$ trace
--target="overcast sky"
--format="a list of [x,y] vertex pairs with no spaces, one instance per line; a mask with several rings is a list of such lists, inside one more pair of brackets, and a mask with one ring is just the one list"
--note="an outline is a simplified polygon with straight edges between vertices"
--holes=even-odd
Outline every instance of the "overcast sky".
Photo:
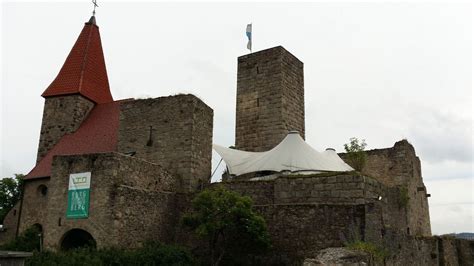
[[[100,1],[97,13],[113,99],[155,97],[181,93],[194,93],[214,109],[214,142],[225,146],[234,145],[236,77],[237,57],[246,53],[245,25],[253,22],[254,51],[281,45],[305,63],[306,138],[308,143],[320,151],[331,146],[340,152],[351,136],[366,139],[369,149],[391,147],[397,141],[405,138],[412,143],[421,159],[424,180],[428,190],[433,234],[468,231],[474,232],[472,101],[472,5],[467,3],[454,4],[439,3],[210,3],[110,2]],[[2,178],[16,173],[29,173],[35,162],[44,100],[40,96],[57,74],[91,12],[92,3],[85,1],[69,3],[2,2],[1,37],[1,91],[0,169]],[[212,159],[215,165],[219,157]]]

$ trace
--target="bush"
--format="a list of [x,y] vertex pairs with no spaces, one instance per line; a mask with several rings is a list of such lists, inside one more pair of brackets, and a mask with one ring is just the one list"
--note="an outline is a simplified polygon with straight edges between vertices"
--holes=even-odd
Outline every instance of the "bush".
[[37,226],[32,226],[24,231],[20,236],[6,244],[0,246],[0,250],[21,251],[31,252],[34,251],[40,251],[41,231]]
[[33,266],[47,265],[56,266],[64,265],[79,266],[86,265],[101,266],[140,265],[147,266],[172,265],[176,266],[193,265],[194,261],[189,252],[181,247],[170,245],[166,245],[155,242],[151,242],[139,249],[131,250],[127,250],[115,248],[110,248],[98,250],[84,248],[58,252],[43,252],[41,253],[35,252],[33,257],[27,258],[26,265]]
[[0,179],[0,224],[3,224],[3,221],[8,212],[10,211],[21,198],[21,188],[23,183],[23,179],[24,175],[20,174],[15,174],[15,177],[11,178],[12,177],[7,177]]
[[389,254],[387,250],[383,248],[379,247],[372,243],[368,242],[360,241],[361,240],[349,243],[346,244],[349,249],[357,250],[365,252],[371,255],[371,256],[375,261],[379,263],[383,263],[384,259],[388,257]]
[[210,253],[210,257],[211,265],[217,265],[222,264],[229,265],[230,262],[242,261],[242,264],[247,265],[258,256],[267,251],[270,247],[270,240],[265,221],[263,217],[254,212],[252,207],[253,203],[249,197],[243,196],[219,186],[214,189],[207,189],[197,195],[192,203],[192,211],[183,217],[183,224],[187,227],[191,229],[200,237],[207,240]]
[[367,155],[364,151],[367,145],[364,139],[360,141],[359,140],[359,139],[352,137],[354,138],[350,138],[350,143],[346,144],[344,144],[344,148],[347,153],[347,157],[348,163],[349,164],[356,170],[360,172],[364,167],[366,163]]

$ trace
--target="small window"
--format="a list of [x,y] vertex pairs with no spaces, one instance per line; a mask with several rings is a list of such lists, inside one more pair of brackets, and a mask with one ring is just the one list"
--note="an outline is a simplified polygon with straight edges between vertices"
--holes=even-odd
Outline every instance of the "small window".
[[40,186],[39,185],[37,190],[39,195],[46,196],[48,192],[48,187],[46,185],[42,184]]

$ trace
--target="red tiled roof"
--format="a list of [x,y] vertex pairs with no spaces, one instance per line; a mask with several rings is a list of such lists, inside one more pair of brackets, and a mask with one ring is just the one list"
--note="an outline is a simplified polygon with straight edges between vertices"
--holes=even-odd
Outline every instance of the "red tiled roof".
[[53,156],[58,155],[72,155],[93,153],[112,152],[117,150],[117,139],[119,123],[120,104],[124,100],[103,104],[99,104],[95,106],[77,131],[71,134],[64,135],[60,140],[47,154],[28,174],[24,179],[32,179],[36,178],[47,177],[51,175],[51,168]]
[[91,17],[90,21],[85,23],[84,27],[55,80],[50,85],[42,94],[43,97],[47,97],[71,94],[79,94],[97,103],[105,103],[114,101],[110,91],[104,57],[101,42],[99,29],[95,22],[95,17]]

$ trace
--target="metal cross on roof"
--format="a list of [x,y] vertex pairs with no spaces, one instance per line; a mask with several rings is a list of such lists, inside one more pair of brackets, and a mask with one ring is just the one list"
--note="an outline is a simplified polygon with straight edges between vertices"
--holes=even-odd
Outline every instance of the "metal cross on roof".
[[95,12],[97,12],[95,10],[97,6],[98,8],[97,1],[98,0],[92,0],[93,6],[94,4],[93,12],[93,16],[95,16]]

